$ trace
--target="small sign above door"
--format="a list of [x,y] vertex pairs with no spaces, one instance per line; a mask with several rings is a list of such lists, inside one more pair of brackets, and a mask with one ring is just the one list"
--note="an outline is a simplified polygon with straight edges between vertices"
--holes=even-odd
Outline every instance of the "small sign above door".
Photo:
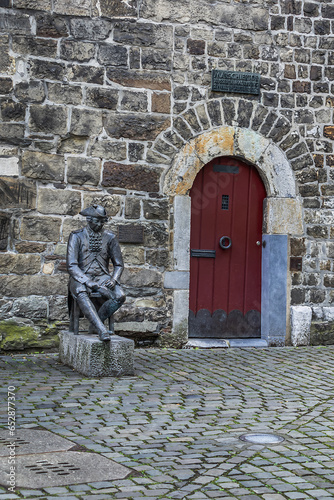
[[222,92],[238,93],[247,94],[252,94],[256,95],[260,94],[260,74],[254,73],[240,72],[221,70],[216,69],[212,71],[212,87],[211,87],[213,91]]

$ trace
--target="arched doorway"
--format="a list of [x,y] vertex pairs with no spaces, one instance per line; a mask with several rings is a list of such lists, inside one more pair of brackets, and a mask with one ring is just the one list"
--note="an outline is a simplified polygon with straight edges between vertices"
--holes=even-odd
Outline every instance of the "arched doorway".
[[256,168],[232,157],[220,157],[211,161],[199,171],[190,192],[191,204],[190,268],[189,331],[189,338],[261,338],[261,266],[262,244],[263,201],[266,196],[266,190]]
[[238,158],[250,165],[255,165],[266,189],[267,197],[264,204],[263,213],[264,220],[262,241],[265,246],[262,253],[261,314],[261,338],[267,345],[278,346],[289,342],[290,306],[289,302],[291,281],[288,272],[289,247],[288,240],[290,235],[304,235],[302,203],[296,191],[296,185],[293,172],[285,153],[270,140],[251,130],[235,127],[224,126],[205,132],[189,141],[179,152],[165,176],[163,188],[166,195],[171,197],[172,244],[171,249],[170,267],[165,273],[164,286],[173,293],[173,319],[171,335],[175,346],[183,346],[188,340],[190,256],[191,199],[189,195],[197,175],[207,163],[221,156]]

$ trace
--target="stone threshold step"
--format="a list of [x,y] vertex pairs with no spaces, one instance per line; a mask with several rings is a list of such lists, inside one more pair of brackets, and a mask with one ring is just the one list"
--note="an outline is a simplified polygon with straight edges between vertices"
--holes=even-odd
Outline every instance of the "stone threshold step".
[[269,346],[266,340],[256,338],[235,339],[227,339],[205,338],[190,338],[184,348],[199,348],[203,349],[210,348],[227,348],[231,347],[236,348],[250,347],[259,348],[265,348]]

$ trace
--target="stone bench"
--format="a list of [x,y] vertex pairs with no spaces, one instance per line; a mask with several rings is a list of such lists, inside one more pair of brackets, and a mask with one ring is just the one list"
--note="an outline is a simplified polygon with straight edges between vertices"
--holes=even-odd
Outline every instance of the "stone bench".
[[117,377],[129,375],[134,375],[134,341],[121,337],[115,337],[109,342],[102,342],[96,337],[89,335],[75,335],[71,332],[63,330],[60,334],[60,344],[59,349],[60,359],[62,363],[73,368],[78,372],[89,377]]

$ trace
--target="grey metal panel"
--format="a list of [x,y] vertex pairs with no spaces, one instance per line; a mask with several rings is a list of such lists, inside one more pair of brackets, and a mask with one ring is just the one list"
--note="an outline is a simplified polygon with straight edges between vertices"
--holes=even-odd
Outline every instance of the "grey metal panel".
[[287,302],[287,280],[288,258],[288,235],[263,235],[263,242],[265,245],[262,251],[262,289],[261,308],[262,312],[261,317],[261,337],[267,341],[269,345],[283,346],[285,344],[286,328]]

